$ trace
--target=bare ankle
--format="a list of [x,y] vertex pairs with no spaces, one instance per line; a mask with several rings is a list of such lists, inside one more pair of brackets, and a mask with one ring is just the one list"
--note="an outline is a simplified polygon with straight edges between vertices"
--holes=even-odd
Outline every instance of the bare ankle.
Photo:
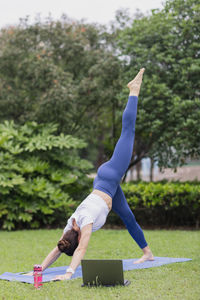
[[132,92],[130,89],[129,96],[134,96],[138,97],[139,95],[139,93],[133,90]]
[[145,256],[146,255],[152,254],[152,253],[149,246],[146,246],[146,247],[142,249],[142,250]]

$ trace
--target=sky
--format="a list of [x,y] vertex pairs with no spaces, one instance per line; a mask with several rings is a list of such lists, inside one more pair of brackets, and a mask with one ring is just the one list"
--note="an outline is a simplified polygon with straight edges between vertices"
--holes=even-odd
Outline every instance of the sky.
[[46,18],[50,13],[54,20],[59,19],[62,14],[66,14],[70,18],[79,20],[84,19],[89,22],[95,22],[105,24],[107,24],[114,19],[116,11],[121,8],[128,8],[132,16],[137,9],[138,9],[145,13],[151,10],[151,9],[162,8],[163,0],[0,0],[0,28],[11,25],[15,25],[19,23],[19,19],[28,16],[30,17],[30,21],[34,22],[35,17],[40,14],[42,20]]

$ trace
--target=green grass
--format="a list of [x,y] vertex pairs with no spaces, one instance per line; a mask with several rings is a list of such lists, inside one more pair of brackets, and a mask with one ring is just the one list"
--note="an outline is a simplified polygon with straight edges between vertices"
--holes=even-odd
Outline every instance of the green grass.
[[[71,299],[75,300],[92,299],[106,300],[115,299],[137,299],[141,300],[145,299],[150,300],[161,299],[192,299],[196,300],[200,299],[200,231],[175,231],[158,230],[154,231],[145,231],[145,235],[155,256],[181,257],[192,258],[192,262],[177,263],[155,268],[129,271],[125,272],[125,278],[130,280],[132,284],[127,287],[97,288],[81,288],[82,279],[76,279],[71,281],[53,282],[44,284],[42,290],[35,290],[33,285],[25,284],[18,282],[9,282],[0,280],[0,299],[8,300],[27,299],[40,299],[44,300],[61,299]],[[0,274],[6,272],[18,272],[31,270],[33,265],[41,262],[49,251],[54,247],[62,232],[61,230],[31,230],[29,231],[4,232],[0,231]],[[101,230],[93,234],[87,253],[85,257],[89,259],[95,258],[106,259],[111,258],[116,259],[141,257],[141,252],[135,243],[134,243],[126,230]],[[70,259],[66,255],[62,255],[53,266],[69,265]]]

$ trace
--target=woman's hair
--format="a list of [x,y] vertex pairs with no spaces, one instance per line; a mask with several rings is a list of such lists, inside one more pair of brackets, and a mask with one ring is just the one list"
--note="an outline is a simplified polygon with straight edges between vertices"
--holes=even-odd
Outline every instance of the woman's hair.
[[78,232],[73,229],[70,230],[69,230],[64,234],[63,238],[59,241],[57,245],[60,251],[63,252],[69,256],[72,256],[74,252],[78,245]]

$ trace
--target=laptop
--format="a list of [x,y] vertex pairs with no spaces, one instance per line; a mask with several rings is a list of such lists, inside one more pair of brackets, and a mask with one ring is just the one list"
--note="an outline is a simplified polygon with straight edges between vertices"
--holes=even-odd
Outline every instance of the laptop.
[[126,280],[124,280],[123,268],[123,264],[122,260],[82,260],[81,263],[82,269],[83,285],[81,286],[110,286],[121,285],[126,286],[130,284],[130,281]]

